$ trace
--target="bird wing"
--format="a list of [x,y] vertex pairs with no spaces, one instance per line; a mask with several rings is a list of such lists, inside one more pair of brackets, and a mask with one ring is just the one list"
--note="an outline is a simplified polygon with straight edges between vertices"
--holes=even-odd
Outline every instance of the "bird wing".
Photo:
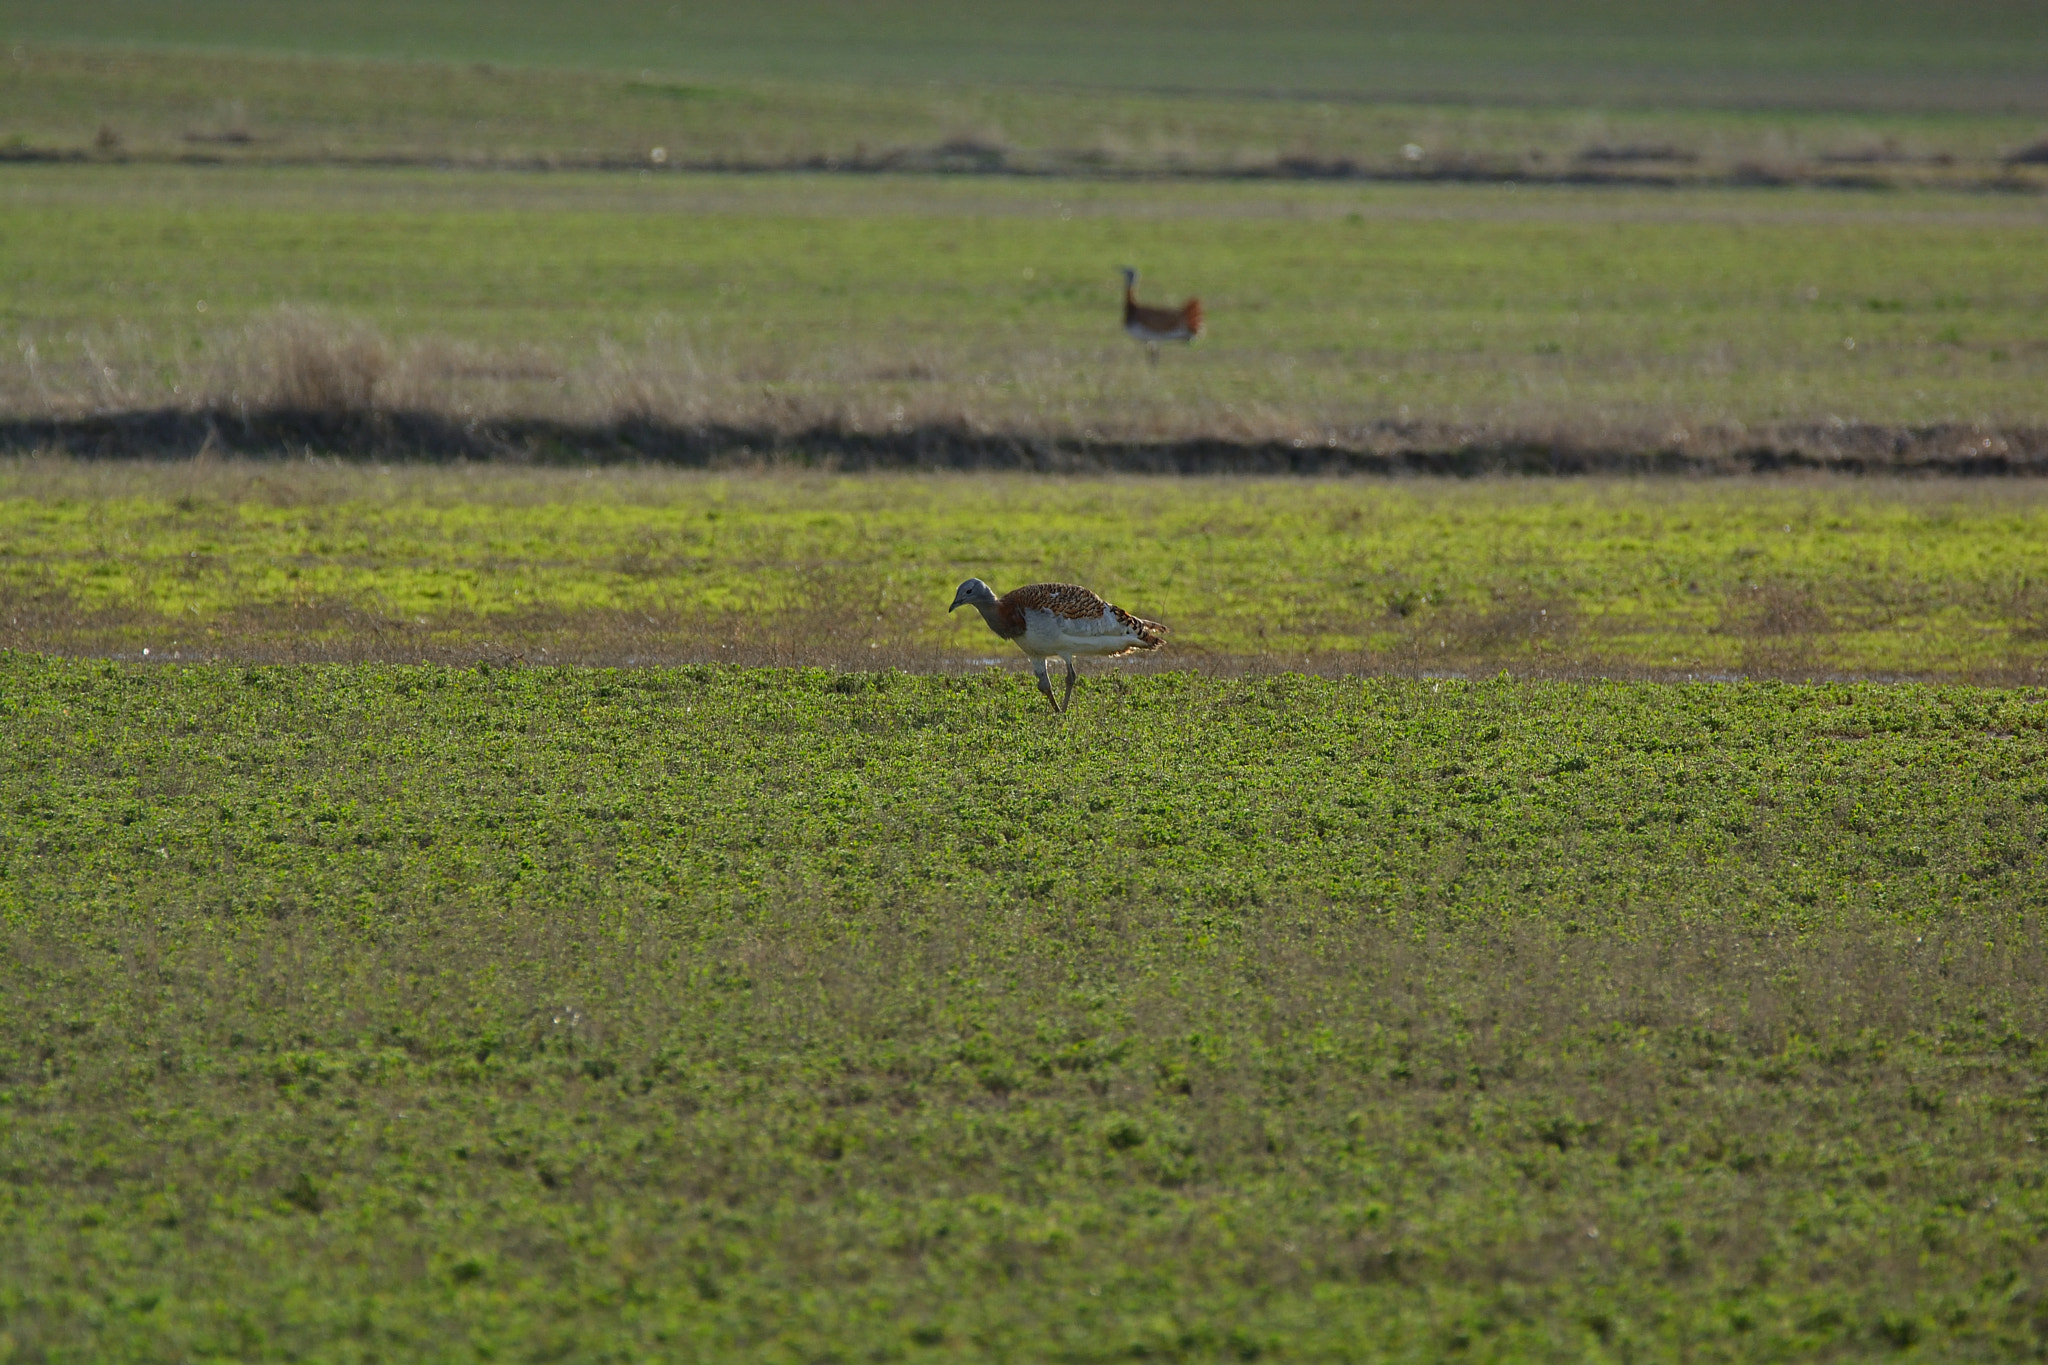
[[1176,332],[1188,325],[1188,318],[1183,310],[1144,305],[1133,305],[1127,312],[1127,325],[1133,323],[1151,332],[1164,333]]
[[1094,637],[1129,638],[1132,649],[1153,649],[1163,643],[1166,626],[1137,617],[1080,585],[1047,583],[1017,588],[1004,595],[999,604],[1012,604],[1017,611],[1040,611],[1058,619],[1062,634],[1077,638]]
[[1074,584],[1043,583],[1019,587],[1003,595],[999,602],[1020,611],[1042,611],[1068,622],[1101,617],[1108,603],[1087,588]]

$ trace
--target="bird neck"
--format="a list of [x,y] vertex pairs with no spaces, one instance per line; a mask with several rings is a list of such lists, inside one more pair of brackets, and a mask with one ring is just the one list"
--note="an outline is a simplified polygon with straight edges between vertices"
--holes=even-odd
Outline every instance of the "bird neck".
[[983,603],[977,602],[973,604],[982,616],[985,622],[994,633],[1003,638],[1013,638],[1024,633],[1024,624],[1021,612],[1016,612],[1013,618],[1011,611],[1000,601]]

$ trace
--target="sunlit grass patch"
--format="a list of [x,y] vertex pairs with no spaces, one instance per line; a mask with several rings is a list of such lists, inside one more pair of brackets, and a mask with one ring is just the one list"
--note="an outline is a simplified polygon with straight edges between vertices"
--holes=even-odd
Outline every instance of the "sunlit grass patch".
[[948,668],[1009,652],[978,623],[944,613],[953,588],[969,575],[1006,587],[1046,579],[1084,582],[1173,626],[1172,646],[1153,666],[1689,674],[2038,677],[2048,613],[2042,503],[2032,486],[1813,482],[1415,482],[1194,479],[1052,479],[1017,476],[385,468],[293,462],[169,466],[20,462],[0,474],[0,637],[20,646],[151,656],[639,662],[706,660]]

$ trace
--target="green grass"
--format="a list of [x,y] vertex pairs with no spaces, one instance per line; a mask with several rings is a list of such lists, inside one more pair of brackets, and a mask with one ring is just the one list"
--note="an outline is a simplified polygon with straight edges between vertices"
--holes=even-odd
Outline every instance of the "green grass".
[[2044,172],[2006,160],[2043,135],[2040,113],[1890,109],[1847,112],[1775,107],[1615,107],[1609,100],[1532,106],[1402,99],[1286,99],[1203,91],[1160,92],[933,83],[887,85],[747,80],[726,69],[710,80],[636,73],[32,46],[0,64],[0,154],[122,161],[194,161],[263,164],[366,161],[513,167],[906,169],[1045,174],[1297,177],[1332,172],[1406,178],[1441,176],[1535,180],[1662,177],[1681,184],[1741,180],[2040,190]]
[[2048,648],[2048,507],[2032,487],[1967,489],[1826,482],[1782,485],[1618,482],[1428,485],[1365,482],[702,475],[651,472],[366,471],[255,463],[156,469],[24,462],[0,473],[0,640],[24,647],[256,657],[298,650],[402,660],[518,650],[533,659],[728,658],[932,666],[1014,654],[967,613],[944,614],[955,584],[973,574],[1005,587],[1049,578],[1081,581],[1174,628],[1167,660],[1226,665],[1428,668],[1923,675],[2040,679]]
[[1565,99],[1643,103],[1691,102],[2044,110],[2048,31],[2038,7],[2021,0],[1862,0],[1784,5],[1761,0],[1639,5],[1620,0],[1583,0],[1533,7],[1506,0],[1396,1],[1360,6],[1315,0],[1263,5],[1120,0],[1116,3],[934,4],[919,0],[851,7],[811,0],[685,6],[605,0],[570,10],[538,1],[326,4],[269,0],[203,0],[168,8],[129,0],[16,0],[0,23],[0,39],[249,50],[636,70],[722,79],[744,76],[807,81],[1006,83],[1468,99]]
[[[2047,694],[2037,687],[1677,682],[1686,676],[1914,676],[2040,684],[2048,663],[2048,528],[2036,489],[1830,482],[1365,484],[346,467],[311,461],[0,465],[0,1361],[243,1360],[2002,1360],[2048,1353]],[[1367,445],[1393,431],[1714,450],[1800,425],[1972,423],[1915,437],[1984,451],[2048,422],[2047,217],[2028,170],[1994,169],[2048,114],[2048,26],[2021,3],[1615,5],[933,6],[20,3],[0,19],[0,417],[279,407],[804,428]],[[1174,627],[1164,658],[1096,668],[1057,719],[981,625],[941,610],[962,577],[1080,579]],[[1895,192],[1241,183],[1322,162],[1365,173],[1883,179]],[[1212,336],[1150,368],[1114,330],[1114,267],[1132,262],[1155,298],[1203,294]],[[919,174],[685,175],[677,167],[812,161]],[[1657,145],[1698,159],[1590,161],[1587,151]],[[614,672],[529,662],[696,661]]]
[[0,983],[0,1223],[7,1344],[25,1359],[1399,1359],[1859,1359],[1909,1346],[1926,1359],[2005,1359],[2041,1349],[2043,911],[2045,696],[2035,691],[1149,678],[1087,691],[1062,726],[1019,679],[789,671],[139,667],[0,658]]
[[[17,412],[240,398],[264,389],[266,356],[241,330],[282,305],[312,306],[383,330],[397,365],[378,401],[464,411],[517,409],[867,424],[944,420],[1017,431],[1321,439],[1369,422],[1409,419],[1663,440],[1673,428],[1793,421],[2048,422],[2048,310],[2035,264],[2048,240],[2038,202],[1944,195],[1201,185],[819,177],[548,177],[397,172],[0,167],[0,327],[17,339],[0,359],[0,404]],[[1142,266],[1152,298],[1201,293],[1212,321],[1208,341],[1152,370],[1116,328],[1116,266]]]

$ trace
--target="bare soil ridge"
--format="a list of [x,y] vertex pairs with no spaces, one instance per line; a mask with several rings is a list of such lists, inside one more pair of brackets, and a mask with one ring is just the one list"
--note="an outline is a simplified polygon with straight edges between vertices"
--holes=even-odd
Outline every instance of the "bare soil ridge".
[[538,463],[648,463],[690,468],[772,461],[846,470],[1004,470],[1063,473],[1529,476],[1617,475],[1728,476],[1807,471],[1876,476],[2048,477],[2048,428],[1943,424],[1921,426],[1815,423],[1663,434],[1582,433],[1383,420],[1332,431],[1322,440],[1246,440],[1217,436],[1146,439],[979,429],[937,421],[875,432],[822,423],[796,428],[636,417],[586,421],[522,415],[466,420],[428,411],[334,411],[288,407],[242,410],[224,407],[124,410],[90,415],[0,418],[0,452],[128,459],[316,454],[356,459]]
[[243,166],[301,169],[732,174],[942,175],[1119,182],[1300,181],[1372,184],[1510,184],[1534,187],[1733,188],[1798,188],[1867,191],[1936,186],[1954,191],[2041,194],[2048,184],[2036,171],[2048,162],[2048,142],[2031,144],[1983,165],[1958,168],[1954,157],[1929,158],[1924,164],[1897,158],[1849,161],[1707,164],[1691,152],[1651,158],[1595,146],[1559,165],[1533,164],[1521,156],[1452,152],[1423,165],[1339,155],[1279,154],[1246,162],[1117,165],[1091,149],[1052,149],[1035,153],[959,140],[850,153],[814,152],[765,157],[725,152],[697,155],[668,152],[652,163],[645,152],[553,152],[527,154],[382,151],[250,152],[232,138],[219,150],[111,152],[73,147],[0,144],[0,164],[34,165]]

